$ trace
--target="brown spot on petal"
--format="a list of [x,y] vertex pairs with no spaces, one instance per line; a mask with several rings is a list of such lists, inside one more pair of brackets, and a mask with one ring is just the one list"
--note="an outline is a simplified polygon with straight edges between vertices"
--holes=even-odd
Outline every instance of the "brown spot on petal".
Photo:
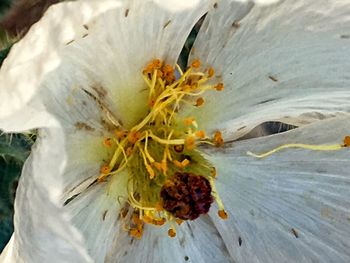
[[95,128],[94,128],[83,122],[76,122],[75,125],[75,127],[79,130],[91,131],[95,131]]
[[126,17],[128,17],[129,11],[129,9],[126,9],[124,15]]
[[164,24],[163,29],[165,29],[168,25],[169,27],[169,25],[171,22],[171,20],[169,20]]

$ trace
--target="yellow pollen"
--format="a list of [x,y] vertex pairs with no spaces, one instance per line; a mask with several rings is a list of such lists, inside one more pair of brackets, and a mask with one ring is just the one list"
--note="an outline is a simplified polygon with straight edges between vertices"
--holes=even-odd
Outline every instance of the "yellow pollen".
[[226,219],[228,218],[228,215],[225,210],[220,210],[219,209],[218,214],[220,218],[225,220]]
[[350,147],[350,136],[345,136],[343,140],[344,146],[345,147]]
[[115,135],[118,140],[120,140],[126,137],[127,135],[128,134],[124,131],[117,131],[119,130],[115,131]]

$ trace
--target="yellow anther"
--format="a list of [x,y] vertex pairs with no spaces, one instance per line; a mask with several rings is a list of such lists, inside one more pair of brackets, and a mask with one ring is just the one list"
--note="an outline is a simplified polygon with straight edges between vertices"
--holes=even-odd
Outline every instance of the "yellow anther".
[[108,148],[112,147],[113,143],[113,142],[111,138],[105,138],[103,141],[104,146],[108,147]]
[[219,147],[222,146],[223,146],[224,142],[223,137],[222,139],[222,135],[220,131],[216,131],[214,135],[214,142],[215,146]]
[[146,169],[150,176],[150,179],[153,179],[155,177],[155,173],[151,166],[148,164],[144,166],[146,166]]
[[195,120],[193,117],[188,117],[190,118],[186,118],[184,119],[184,123],[187,127],[188,126],[192,125]]
[[211,66],[208,70],[208,77],[210,78],[214,76],[215,72],[213,68]]
[[220,218],[225,220],[226,219],[228,218],[228,215],[225,210],[220,210],[219,209],[218,214]]
[[133,132],[130,132],[127,136],[128,141],[132,144],[134,144],[141,138],[141,134],[140,132],[136,132],[132,131]]
[[180,162],[177,160],[173,160],[174,165],[177,166],[177,167],[182,169],[183,168],[181,162]]
[[217,172],[215,167],[212,167],[211,172],[211,176],[215,178],[217,176]]
[[217,84],[214,88],[218,91],[220,91],[224,90],[224,84],[222,83]]
[[168,233],[169,237],[174,238],[176,235],[176,230],[172,228],[171,227],[168,231]]
[[191,150],[193,150],[195,146],[195,138],[192,136],[188,136],[185,140],[185,145],[186,149]]
[[200,67],[201,65],[201,61],[198,59],[194,60],[191,64],[191,67],[193,68],[197,68],[196,69]]
[[100,170],[101,174],[105,175],[110,173],[111,171],[111,167],[110,169],[109,165],[103,165]]
[[201,130],[202,131],[198,131],[194,134],[199,138],[204,139],[205,137],[205,132]]
[[201,97],[197,99],[196,102],[195,106],[197,106],[198,107],[203,105],[204,103],[204,99]]
[[343,141],[344,145],[344,147],[350,147],[350,136],[345,136]]
[[181,225],[183,222],[183,220],[178,218],[176,218],[175,221],[178,225]]
[[184,168],[190,164],[190,161],[188,159],[184,159],[181,163],[182,168]]

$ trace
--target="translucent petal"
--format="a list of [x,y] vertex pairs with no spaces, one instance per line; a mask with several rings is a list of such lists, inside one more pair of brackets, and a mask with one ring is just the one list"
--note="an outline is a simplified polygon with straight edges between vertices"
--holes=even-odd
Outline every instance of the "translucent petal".
[[252,1],[236,1],[224,0],[216,3],[208,14],[198,35],[191,54],[191,59],[200,58],[204,68],[212,66],[225,85],[225,90],[218,94],[207,96],[204,110],[198,111],[198,123],[206,123],[207,127],[226,129],[230,138],[237,138],[259,124],[266,121],[281,121],[295,125],[301,125],[338,114],[348,114],[350,109],[349,78],[346,71],[350,66],[350,60],[348,54],[350,23],[348,17],[350,6],[346,0],[334,1],[330,0],[314,1],[310,0]]
[[217,185],[218,191],[229,214],[229,221],[219,220],[213,208],[211,215],[224,240],[229,252],[236,262],[350,262],[350,205],[349,196],[350,186],[349,167],[349,147],[333,152],[312,151],[303,149],[286,149],[265,158],[259,159],[246,155],[247,150],[259,153],[268,151],[280,145],[291,143],[320,144],[341,144],[345,135],[349,134],[350,118],[333,118],[300,128],[281,134],[233,143],[219,151],[208,151],[208,157],[216,166],[218,174]]

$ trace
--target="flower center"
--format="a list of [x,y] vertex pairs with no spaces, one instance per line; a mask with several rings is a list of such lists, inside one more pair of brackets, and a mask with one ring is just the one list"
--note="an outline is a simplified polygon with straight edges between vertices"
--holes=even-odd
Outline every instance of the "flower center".
[[[197,147],[201,144],[208,144],[218,148],[224,144],[221,134],[218,130],[209,138],[204,130],[199,130],[196,120],[191,115],[181,119],[178,114],[184,104],[189,104],[195,107],[201,107],[205,102],[201,94],[211,91],[222,91],[224,87],[223,83],[209,84],[213,81],[214,69],[210,68],[203,72],[199,71],[200,61],[196,59],[184,73],[179,66],[173,67],[155,59],[143,69],[143,77],[149,89],[148,101],[149,111],[145,118],[128,131],[117,124],[114,138],[104,138],[104,146],[114,148],[114,153],[109,162],[103,165],[98,181],[103,182],[108,176],[117,176],[123,169],[128,169],[128,181],[126,202],[121,212],[121,216],[125,221],[130,235],[138,238],[142,237],[144,224],[162,225],[166,222],[171,225],[168,234],[172,237],[176,236],[175,224],[181,224],[182,220],[193,220],[208,212],[211,204],[215,199],[220,209],[218,213],[221,218],[228,218],[223,205],[215,189],[216,170],[201,154]],[[180,75],[177,79],[175,73]]]

